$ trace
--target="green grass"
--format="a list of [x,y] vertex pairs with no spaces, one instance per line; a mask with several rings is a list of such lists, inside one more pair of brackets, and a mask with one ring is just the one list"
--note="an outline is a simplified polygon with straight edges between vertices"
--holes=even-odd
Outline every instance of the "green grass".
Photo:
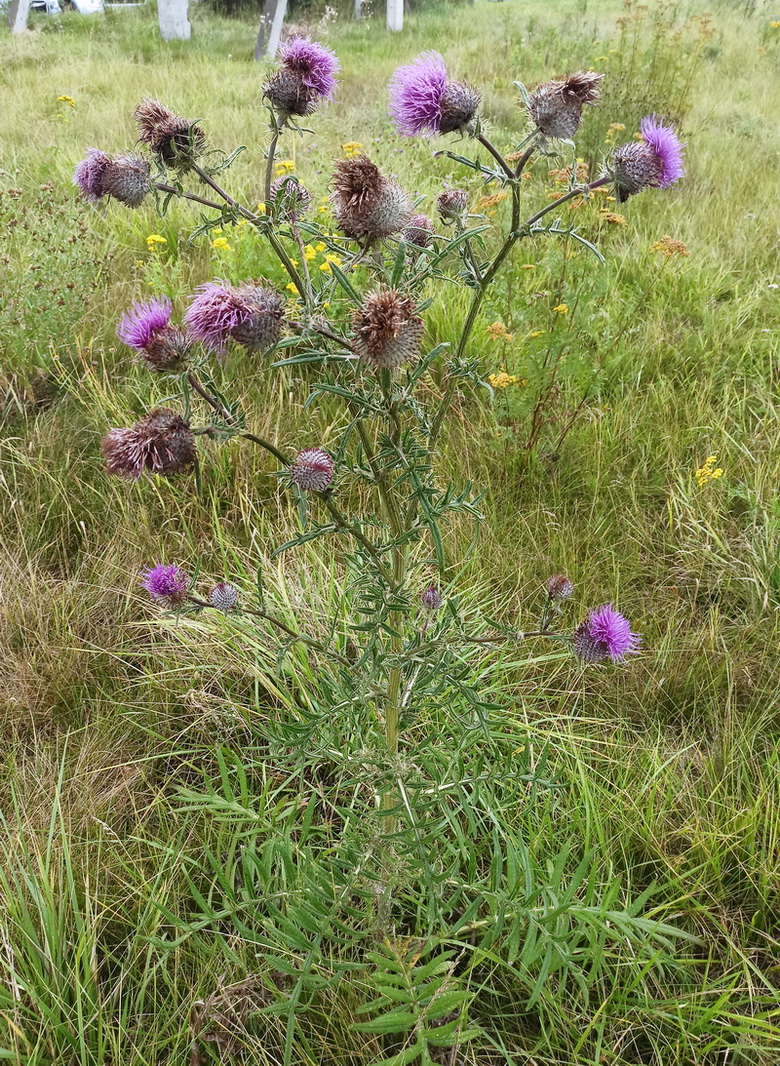
[[[777,176],[780,159],[780,38],[772,6],[716,7],[709,32],[689,24],[672,51],[675,30],[704,9],[692,4],[617,27],[621,12],[611,3],[515,1],[415,14],[402,37],[388,37],[380,24],[333,23],[328,39],[344,61],[343,89],[306,137],[282,145],[318,199],[343,141],[358,140],[429,203],[443,180],[463,180],[454,162],[431,159],[432,143],[397,141],[385,117],[384,86],[395,64],[433,46],[482,91],[497,142],[512,145],[521,126],[512,86],[599,62],[613,75],[603,107],[587,116],[582,153],[595,164],[613,121],[632,131],[646,108],[682,119],[690,173],[678,189],[630,199],[623,226],[600,221],[597,205],[576,210],[581,231],[599,242],[607,264],[563,244],[522,245],[488,303],[470,349],[487,373],[505,368],[529,381],[496,396],[474,389],[456,408],[444,434],[445,472],[487,486],[485,531],[458,590],[513,625],[532,621],[545,576],[563,569],[576,581],[579,608],[613,598],[644,636],[644,654],[624,669],[582,672],[565,657],[523,658],[486,672],[485,685],[506,707],[506,737],[528,738],[518,760],[540,761],[559,786],[499,807],[498,845],[461,827],[463,852],[473,845],[478,876],[524,841],[536,878],[566,855],[564,882],[591,855],[576,901],[627,900],[655,886],[644,910],[701,938],[678,946],[679,964],[643,969],[628,940],[604,951],[604,968],[584,993],[551,974],[532,1007],[527,1004],[536,977],[484,962],[468,972],[472,1017],[484,1034],[461,1047],[456,1062],[598,1066],[772,1066],[780,1057],[780,778],[778,341]],[[229,175],[231,188],[255,203],[261,196],[263,116],[251,25],[216,20],[196,9],[192,43],[161,46],[150,12],[110,12],[102,19],[35,20],[27,38],[0,38],[2,252],[0,268],[0,714],[1,718],[0,1055],[29,1065],[182,1063],[190,1053],[192,1004],[207,1001],[204,1034],[229,1029],[222,1057],[281,1063],[286,1017],[257,1011],[279,994],[253,942],[227,919],[177,937],[209,885],[214,906],[242,849],[292,839],[304,874],[311,843],[296,820],[296,798],[344,796],[353,784],[327,759],[297,782],[263,759],[264,729],[297,711],[316,683],[316,666],[301,652],[281,672],[251,627],[192,620],[173,628],[149,610],[138,588],[138,569],[161,558],[251,582],[259,561],[290,616],[316,620],[337,597],[341,566],[310,551],[270,562],[270,550],[297,523],[263,460],[234,444],[208,451],[199,493],[186,483],[115,484],[103,475],[98,441],[109,425],[124,425],[166,394],[113,340],[117,315],[135,297],[162,290],[179,299],[209,276],[278,275],[263,249],[240,237],[229,254],[186,243],[197,216],[187,209],[95,212],[74,202],[69,175],[87,144],[118,152],[132,142],[131,108],[147,94],[202,120],[215,147],[249,146]],[[233,356],[224,372],[257,431],[290,447],[329,429],[330,409],[304,412],[308,378],[259,374],[247,356]],[[375,1063],[385,1054],[374,1036],[351,1027],[366,991],[357,975],[314,995],[294,1062]],[[427,314],[430,340],[452,340],[465,301],[443,289]],[[560,367],[534,448],[527,448],[534,401],[553,361]],[[692,253],[667,260],[649,248],[668,233]],[[694,471],[715,452],[724,476],[698,488]],[[549,185],[539,162],[528,184],[528,202],[543,202]],[[415,744],[447,727],[434,713],[414,726]],[[500,319],[515,338],[502,348],[484,330]],[[456,559],[469,531],[455,525],[446,546]],[[588,384],[588,402],[561,445],[560,436]],[[167,237],[165,253],[147,251],[149,233]],[[197,1044],[206,1062],[220,1046],[214,1039]]]

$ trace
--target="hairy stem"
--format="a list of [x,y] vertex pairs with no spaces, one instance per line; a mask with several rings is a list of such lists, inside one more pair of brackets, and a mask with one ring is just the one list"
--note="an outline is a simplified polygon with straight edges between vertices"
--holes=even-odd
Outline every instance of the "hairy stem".
[[499,165],[504,173],[510,181],[515,179],[515,173],[495,146],[489,140],[483,133],[478,133],[475,138],[481,145],[487,149]]
[[267,210],[270,210],[270,189],[272,181],[272,173],[275,160],[276,150],[280,134],[280,129],[275,129],[269,146],[266,166],[264,194]]

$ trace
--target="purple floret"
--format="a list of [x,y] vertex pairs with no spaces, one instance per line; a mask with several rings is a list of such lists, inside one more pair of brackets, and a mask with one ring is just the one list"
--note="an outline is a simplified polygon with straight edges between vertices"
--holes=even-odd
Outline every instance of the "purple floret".
[[447,72],[443,57],[437,51],[427,51],[418,56],[412,63],[397,68],[390,81],[390,113],[400,133],[409,136],[439,132],[443,97],[447,84]]
[[104,152],[98,149],[90,147],[86,149],[87,157],[76,166],[73,176],[73,182],[79,189],[85,199],[91,202],[97,202],[105,193],[103,182],[105,170],[111,163],[111,158]]
[[325,99],[331,96],[337,84],[335,75],[341,69],[339,60],[331,50],[308,37],[296,36],[286,42],[280,47],[279,56],[282,65],[299,76],[306,89]]
[[249,314],[245,306],[232,289],[229,282],[218,279],[213,282],[206,283],[198,287],[198,291],[184,317],[184,321],[191,336],[216,352],[221,353],[225,350],[228,340],[235,329],[246,321]]
[[168,600],[174,602],[183,602],[190,583],[188,575],[180,568],[174,565],[157,564],[153,569],[142,572],[143,581],[142,586],[156,600]]
[[117,337],[124,343],[137,350],[143,350],[151,343],[157,333],[168,325],[172,311],[171,302],[165,297],[156,297],[146,302],[135,302],[129,311],[123,315],[117,327]]
[[640,131],[645,142],[653,149],[661,168],[661,172],[657,188],[667,188],[684,176],[682,145],[672,126],[665,126],[656,115],[645,117],[640,124]]
[[592,610],[587,623],[587,629],[590,636],[593,641],[604,645],[609,656],[614,661],[619,661],[628,654],[636,652],[641,641],[640,635],[632,633],[629,621],[609,604],[605,604]]

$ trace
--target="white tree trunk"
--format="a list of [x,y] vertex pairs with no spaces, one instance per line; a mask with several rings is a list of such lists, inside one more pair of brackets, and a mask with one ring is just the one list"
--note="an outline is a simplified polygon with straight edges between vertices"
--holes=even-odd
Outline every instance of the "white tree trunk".
[[387,0],[387,29],[394,32],[399,32],[403,30],[404,12],[404,0]]
[[362,0],[354,0],[354,16],[355,20],[360,20],[362,17]]
[[188,17],[188,0],[158,0],[158,18],[160,33],[163,40],[172,40],[176,39],[187,40],[191,38],[191,27]]
[[256,61],[261,61],[266,58],[273,59],[276,55],[287,10],[287,0],[265,0],[263,14],[255,48],[254,57]]
[[9,29],[12,34],[17,34],[25,32],[27,28],[28,17],[31,4],[31,0],[11,0],[8,13],[7,24]]

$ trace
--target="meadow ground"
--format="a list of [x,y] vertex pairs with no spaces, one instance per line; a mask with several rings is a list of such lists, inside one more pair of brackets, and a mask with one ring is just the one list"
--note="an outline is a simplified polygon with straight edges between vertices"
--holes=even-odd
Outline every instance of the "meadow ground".
[[[506,965],[473,973],[472,1019],[480,1032],[448,1062],[689,1066],[769,1066],[780,1059],[780,730],[778,634],[780,528],[777,369],[779,328],[780,15],[767,3],[618,7],[605,0],[441,7],[410,17],[403,37],[388,37],[380,25],[332,21],[324,32],[345,66],[339,98],[317,118],[314,135],[283,141],[282,153],[320,199],[342,143],[360,142],[426,200],[461,174],[453,161],[432,159],[431,142],[401,142],[385,117],[385,84],[396,64],[432,46],[484,93],[484,110],[502,147],[513,145],[522,124],[512,83],[591,66],[609,73],[603,106],[587,116],[580,154],[591,166],[649,110],[677,118],[687,142],[688,175],[676,190],[643,194],[622,206],[600,199],[572,211],[581,231],[603,248],[605,265],[559,241],[521,246],[484,312],[470,349],[486,375],[504,371],[520,380],[501,389],[467,391],[444,430],[444,466],[453,479],[487,486],[483,539],[456,581],[492,615],[522,626],[533,616],[545,576],[563,569],[575,580],[579,607],[614,599],[643,635],[643,655],[621,669],[582,670],[566,656],[510,656],[489,683],[505,714],[556,785],[497,815],[496,832],[532,847],[541,869],[588,867],[575,895],[584,905],[651,892],[643,911],[697,935],[659,965],[608,952],[597,979],[582,986]],[[110,10],[103,18],[38,21],[22,40],[1,39],[0,247],[0,666],[2,861],[0,868],[0,1057],[26,1064],[185,1062],[200,1000],[232,1036],[196,1044],[200,1054],[260,1063],[283,1061],[285,1018],[247,1010],[270,1002],[273,982],[250,1004],[239,984],[264,972],[255,945],[223,916],[180,932],[172,919],[219,899],[217,870],[230,849],[211,817],[181,791],[224,785],[227,767],[253,752],[254,720],[286,706],[271,654],[250,636],[192,623],[160,626],[138,586],[138,571],[161,558],[251,582],[259,559],[292,613],[315,613],[339,579],[338,559],[268,560],[268,546],[296,522],[262,460],[232,444],[210,455],[199,486],[148,481],[128,486],[105,477],[98,442],[108,426],[124,425],[166,395],[114,340],[117,316],[135,298],[161,291],[179,299],[206,278],[273,272],[256,243],[229,234],[228,250],[188,239],[197,215],[177,204],[160,220],[151,209],[94,211],[74,199],[70,173],[88,144],[117,152],[133,143],[132,109],[143,95],[157,96],[184,114],[200,116],[219,147],[248,146],[230,174],[231,188],[254,202],[261,198],[264,121],[250,25],[219,20],[196,10],[192,43],[160,45],[152,12]],[[328,408],[303,412],[308,382],[294,375],[259,375],[238,355],[223,370],[259,432],[290,442],[328,428]],[[358,989],[346,979],[311,996],[307,1026],[286,1049],[294,1062],[370,1063],[390,1053],[351,1026]],[[236,803],[266,811],[295,801],[273,773],[254,772]],[[427,316],[430,341],[451,339],[465,302],[439,294]],[[527,196],[543,204],[552,185],[542,162],[533,166]],[[482,203],[499,220],[508,205]],[[469,178],[475,204],[487,192]]]

